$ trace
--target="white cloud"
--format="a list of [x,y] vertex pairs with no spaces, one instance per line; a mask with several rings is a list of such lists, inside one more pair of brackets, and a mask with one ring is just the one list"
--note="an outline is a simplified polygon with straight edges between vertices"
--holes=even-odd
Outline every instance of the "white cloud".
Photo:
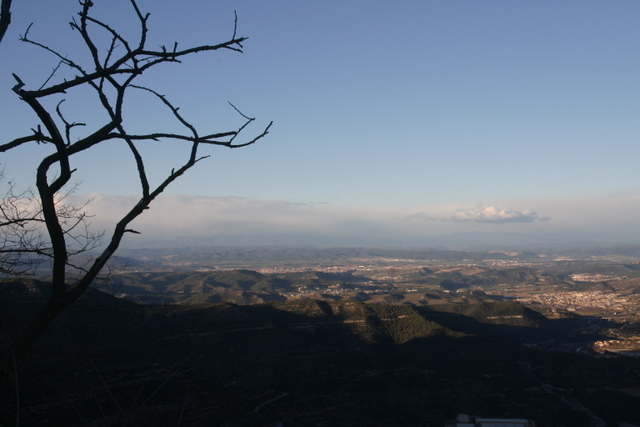
[[502,209],[495,206],[489,206],[483,208],[463,209],[459,209],[451,214],[441,217],[440,220],[459,222],[502,223],[530,223],[538,220],[542,221],[550,219],[548,218],[539,218],[537,213],[529,209],[521,210],[509,209],[511,208]]

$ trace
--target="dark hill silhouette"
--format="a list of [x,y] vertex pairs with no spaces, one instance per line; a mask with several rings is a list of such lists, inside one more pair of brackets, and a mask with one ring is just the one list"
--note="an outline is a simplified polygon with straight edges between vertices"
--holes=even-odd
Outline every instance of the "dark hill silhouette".
[[[638,386],[636,362],[630,359],[596,359],[591,356],[543,351],[521,345],[542,344],[559,338],[554,322],[516,303],[450,304],[421,308],[399,305],[375,305],[354,301],[328,301],[302,300],[251,305],[217,304],[152,306],[135,304],[92,289],[61,316],[18,368],[21,425],[252,426],[284,425],[307,426],[376,426],[443,425],[444,421],[461,412],[495,416],[531,418],[541,425],[587,426],[590,417],[564,401],[572,399],[586,404]],[[0,293],[3,333],[12,333],[43,300],[44,283],[30,281],[4,284]],[[17,402],[13,397],[2,402],[5,426],[15,422]],[[608,423],[620,421],[612,411],[601,410]],[[625,402],[637,405],[639,399],[625,393]],[[640,422],[628,411],[623,413],[627,422]],[[579,331],[562,328],[566,335]]]

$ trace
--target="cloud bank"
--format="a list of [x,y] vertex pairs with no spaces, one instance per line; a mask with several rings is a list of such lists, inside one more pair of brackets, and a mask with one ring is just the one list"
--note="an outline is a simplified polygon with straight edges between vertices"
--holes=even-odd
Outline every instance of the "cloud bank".
[[[508,201],[483,206],[441,205],[414,207],[386,206],[338,206],[322,203],[295,203],[277,200],[264,200],[235,197],[210,197],[187,195],[165,195],[158,198],[145,213],[130,225],[142,235],[126,235],[125,244],[139,246],[148,241],[180,239],[186,244],[197,239],[214,244],[264,244],[359,246],[392,245],[425,246],[442,244],[440,237],[457,233],[489,233],[504,232],[588,238],[592,236],[605,240],[614,235],[627,240],[640,236],[640,226],[637,213],[640,209],[640,197],[622,197],[609,199]],[[135,196],[109,196],[101,194],[73,195],[73,201],[80,203],[92,199],[87,206],[95,230],[106,230],[108,236],[114,225],[139,199]],[[534,206],[549,216],[539,215]]]
[[531,210],[527,209],[519,211],[514,209],[502,209],[495,206],[489,206],[483,208],[465,209],[467,210],[459,209],[447,216],[440,218],[445,221],[462,222],[495,223],[495,224],[506,223],[531,223],[537,220],[544,221],[551,219],[547,217],[539,218],[537,213]]

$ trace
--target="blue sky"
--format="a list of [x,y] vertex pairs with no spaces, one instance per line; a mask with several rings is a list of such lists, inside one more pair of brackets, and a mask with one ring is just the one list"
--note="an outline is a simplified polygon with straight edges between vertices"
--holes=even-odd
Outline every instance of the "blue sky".
[[[157,204],[139,226],[153,231],[160,220],[167,235],[274,234],[311,235],[369,237],[427,244],[431,235],[472,231],[502,231],[573,236],[615,241],[640,239],[640,168],[640,2],[634,1],[346,1],[147,1],[139,1],[142,10],[150,12],[150,46],[180,42],[181,46],[224,41],[232,34],[235,9],[238,15],[238,33],[249,37],[243,55],[227,52],[200,55],[150,73],[143,82],[169,96],[200,129],[226,130],[240,123],[227,101],[257,119],[253,133],[273,120],[271,135],[256,145],[238,151],[212,147],[209,158],[166,192],[171,197]],[[77,1],[22,0],[14,5],[13,24],[0,47],[3,60],[0,66],[0,110],[3,133],[9,138],[23,135],[37,123],[11,92],[11,71],[33,86],[40,86],[56,63],[50,56],[15,40],[33,20],[31,36],[71,56],[81,55],[76,36],[66,23],[77,10]],[[78,160],[79,196],[94,194],[99,203],[123,207],[138,190],[131,158],[122,146],[106,146]],[[33,180],[34,160],[48,148],[34,145],[1,156],[7,174],[26,184]],[[176,129],[150,98],[132,97],[130,122],[141,128]],[[126,0],[96,1],[96,14],[135,37],[136,31]],[[156,165],[158,177],[188,153],[179,147],[148,146],[145,152]],[[74,101],[70,95],[64,108],[76,121],[96,122],[99,113],[81,95]],[[96,224],[106,225],[110,218],[95,204]],[[202,214],[186,217],[185,210]]]

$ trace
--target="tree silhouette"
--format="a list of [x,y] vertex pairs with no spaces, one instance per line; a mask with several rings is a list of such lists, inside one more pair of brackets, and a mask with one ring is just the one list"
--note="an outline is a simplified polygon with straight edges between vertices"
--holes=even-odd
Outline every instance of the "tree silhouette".
[[[228,131],[202,133],[180,112],[178,107],[155,89],[134,84],[139,77],[148,70],[166,63],[179,63],[183,57],[201,52],[225,50],[241,52],[246,38],[237,36],[237,16],[231,38],[219,44],[180,48],[176,42],[171,48],[163,46],[155,50],[147,47],[149,14],[142,14],[135,0],[130,0],[131,10],[139,23],[139,38],[134,41],[127,40],[115,27],[92,16],[92,0],[82,0],[78,17],[70,22],[71,28],[78,33],[88,53],[88,61],[76,61],[57,48],[31,38],[28,28],[19,40],[44,50],[55,58],[57,66],[42,86],[34,89],[18,75],[13,74],[16,83],[12,90],[33,112],[38,121],[28,134],[0,145],[0,153],[31,143],[43,144],[52,148],[41,160],[37,168],[34,199],[38,206],[26,208],[20,204],[26,194],[15,191],[12,186],[4,199],[7,215],[0,217],[0,224],[14,240],[8,240],[15,251],[5,250],[7,259],[15,274],[28,271],[30,259],[21,257],[19,252],[48,257],[51,263],[51,293],[44,308],[28,326],[14,337],[10,346],[11,358],[5,352],[3,371],[9,371],[14,357],[22,357],[61,311],[81,296],[95,279],[118,248],[125,234],[138,232],[129,227],[130,223],[148,209],[152,201],[172,183],[207,156],[200,153],[201,146],[216,145],[231,148],[245,147],[256,142],[268,133],[271,123],[254,135],[241,141],[240,136],[254,120],[230,105],[242,118],[241,125]],[[140,198],[116,224],[100,254],[85,265],[74,265],[71,260],[74,254],[94,247],[99,236],[85,232],[86,218],[83,207],[65,204],[63,200],[69,189],[79,155],[110,141],[123,141],[135,161],[140,188]],[[131,91],[143,91],[165,107],[184,131],[180,133],[150,132],[143,133],[131,132],[125,127],[125,95]],[[148,177],[148,162],[139,149],[140,142],[168,141],[172,144],[186,145],[187,155],[185,161],[153,185]],[[63,96],[70,96],[79,88],[89,89],[93,96],[82,101],[86,103],[95,102],[105,114],[105,121],[96,127],[72,121],[64,113]],[[9,24],[10,1],[3,0],[0,21],[0,39]],[[59,82],[57,74],[65,69],[74,75]]]
[[11,20],[11,12],[10,12],[12,0],[2,0],[0,4],[0,42],[1,42],[10,24]]
[[[34,274],[38,266],[47,260],[53,258],[53,252],[52,247],[41,227],[44,223],[42,207],[32,189],[18,191],[15,183],[9,180],[6,184],[6,190],[0,199],[0,277],[8,277],[29,276]],[[57,216],[64,233],[67,237],[67,250],[69,259],[97,248],[104,233],[95,233],[90,230],[87,214],[84,209],[87,204],[77,205],[66,202],[66,194],[60,194],[56,201]],[[0,185],[7,181],[4,173],[0,171]],[[81,267],[68,262],[69,267],[82,271]]]

